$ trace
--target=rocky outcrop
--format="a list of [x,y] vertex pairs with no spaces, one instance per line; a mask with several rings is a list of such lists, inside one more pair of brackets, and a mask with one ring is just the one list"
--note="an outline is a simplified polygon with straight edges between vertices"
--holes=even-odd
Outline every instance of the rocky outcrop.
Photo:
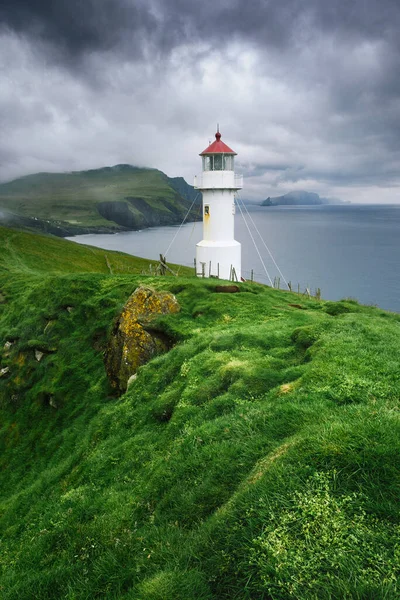
[[[120,201],[104,201],[97,204],[97,209],[99,213],[103,218],[129,230],[135,230],[150,227],[168,225],[173,225],[181,222],[186,213],[188,208],[185,203],[182,203],[182,198],[177,194],[174,202],[162,197],[153,199],[158,203],[158,208],[153,207],[146,199],[140,197],[128,196]],[[189,220],[195,218],[195,212],[193,208],[189,216]]]
[[146,287],[139,287],[129,298],[115,324],[106,350],[105,359],[106,370],[111,384],[118,392],[122,393],[126,391],[129,379],[134,375],[139,367],[147,362],[153,357],[168,350],[171,345],[171,340],[155,327],[154,320],[161,315],[178,312],[180,308],[175,296],[170,293],[156,290]]
[[115,222],[118,225],[131,229],[139,229],[142,225],[142,220],[131,212],[128,203],[123,200],[121,201],[104,201],[97,204],[97,209],[100,215],[106,220]]

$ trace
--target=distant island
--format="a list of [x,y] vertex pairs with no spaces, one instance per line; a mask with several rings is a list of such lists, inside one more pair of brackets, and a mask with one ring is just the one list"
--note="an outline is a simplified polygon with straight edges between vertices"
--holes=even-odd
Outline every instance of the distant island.
[[281,196],[271,198],[270,196],[261,203],[261,206],[268,206],[313,205],[318,205],[349,204],[349,202],[341,200],[337,198],[330,198],[320,197],[317,193],[302,191],[293,191]]

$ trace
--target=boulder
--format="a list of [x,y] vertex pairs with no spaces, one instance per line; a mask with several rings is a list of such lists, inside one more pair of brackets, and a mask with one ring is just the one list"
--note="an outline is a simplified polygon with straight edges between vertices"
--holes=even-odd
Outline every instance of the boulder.
[[129,379],[134,375],[139,367],[147,362],[156,355],[167,351],[171,346],[171,340],[155,326],[154,320],[161,315],[178,312],[180,308],[175,296],[169,292],[157,291],[148,287],[138,287],[130,297],[124,307],[121,314],[116,321],[105,354],[105,364],[107,373],[112,386],[122,393],[126,391]]

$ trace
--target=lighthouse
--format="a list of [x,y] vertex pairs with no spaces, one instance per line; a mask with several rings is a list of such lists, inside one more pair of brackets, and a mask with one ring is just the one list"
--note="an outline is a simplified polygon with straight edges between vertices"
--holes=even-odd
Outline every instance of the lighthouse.
[[221,140],[221,134],[218,129],[214,140],[200,155],[202,159],[202,175],[195,177],[194,187],[202,192],[203,198],[203,239],[196,246],[196,275],[204,277],[218,277],[222,279],[236,280],[241,281],[241,244],[234,239],[235,192],[243,187],[242,176],[235,175],[234,168],[234,158],[237,154]]

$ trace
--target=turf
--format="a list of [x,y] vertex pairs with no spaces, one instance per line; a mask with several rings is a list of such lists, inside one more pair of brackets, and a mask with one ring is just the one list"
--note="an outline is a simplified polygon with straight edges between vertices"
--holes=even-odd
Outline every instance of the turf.
[[[9,258],[0,264],[0,334],[2,341],[1,369],[10,369],[0,380],[0,465],[1,597],[7,599],[89,599],[96,598],[148,600],[315,599],[394,599],[399,597],[399,413],[400,377],[398,368],[400,315],[360,305],[355,301],[323,302],[255,284],[242,283],[238,294],[219,294],[211,280],[150,276],[129,271],[133,259],[119,254],[121,270],[111,275],[99,250],[98,263],[92,250],[79,245],[64,262],[61,241],[36,237],[36,248],[43,248],[43,259],[32,259],[33,245],[4,233],[0,243]],[[174,292],[182,308],[181,313],[160,319],[158,325],[175,343],[171,351],[142,367],[128,393],[117,399],[106,380],[102,354],[114,320],[131,292],[142,284]],[[40,363],[35,359],[35,348],[45,352]]]
[[[53,236],[41,235],[0,227],[0,271],[7,271],[11,273],[39,275],[45,276],[55,273],[61,274],[80,273],[106,273],[110,274],[127,273],[155,273],[158,263],[150,260],[131,256],[120,252],[105,250],[60,239]],[[178,267],[181,274],[189,274],[193,271],[186,267]],[[177,270],[176,265],[171,265]]]

